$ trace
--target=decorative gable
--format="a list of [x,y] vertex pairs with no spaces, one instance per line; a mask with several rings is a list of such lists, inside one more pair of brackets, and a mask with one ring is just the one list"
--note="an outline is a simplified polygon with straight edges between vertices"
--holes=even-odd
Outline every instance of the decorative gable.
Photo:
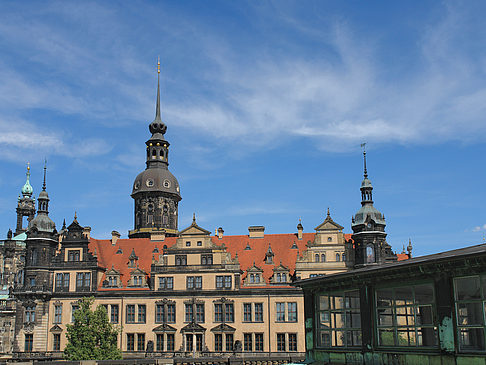
[[262,274],[263,274],[263,270],[255,265],[255,263],[252,264],[254,265],[247,269],[247,274],[243,282],[244,287],[245,286],[260,285],[265,285],[265,281]]
[[141,269],[137,266],[137,268],[130,273],[130,279],[128,284],[127,287],[148,287],[148,284],[146,279],[147,273]]
[[326,218],[323,223],[322,223],[314,229],[318,232],[327,231],[341,231],[344,227],[340,225],[333,221],[330,215],[330,212],[328,207]]

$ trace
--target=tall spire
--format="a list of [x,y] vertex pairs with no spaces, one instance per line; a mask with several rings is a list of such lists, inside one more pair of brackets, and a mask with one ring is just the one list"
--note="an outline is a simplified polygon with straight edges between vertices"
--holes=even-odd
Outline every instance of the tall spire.
[[47,159],[45,159],[44,169],[43,184],[42,190],[45,191],[46,191],[46,173]]
[[156,115],[155,120],[160,121],[161,121],[160,110],[160,57],[158,57],[157,69],[158,75],[157,95],[156,106]]
[[366,163],[366,152],[365,147],[366,143],[365,142],[361,144],[361,146],[363,149],[364,168],[364,178],[366,179],[368,177]]
[[[161,118],[160,105],[160,58],[158,58],[157,66],[157,70],[158,80],[157,87],[156,110],[156,114],[155,118],[151,124],[149,125],[149,129],[152,134],[160,133],[164,135],[167,129],[166,125],[162,122]],[[164,136],[158,136],[158,138],[162,138]]]

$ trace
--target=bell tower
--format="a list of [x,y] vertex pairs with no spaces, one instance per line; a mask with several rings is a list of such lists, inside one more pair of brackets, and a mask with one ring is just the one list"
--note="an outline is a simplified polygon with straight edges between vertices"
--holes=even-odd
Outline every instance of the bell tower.
[[169,236],[177,236],[178,228],[178,204],[181,199],[180,188],[177,180],[168,168],[169,143],[164,136],[168,127],[162,122],[160,108],[160,60],[157,67],[158,77],[155,119],[149,124],[149,130],[152,135],[150,139],[146,141],[146,169],[135,178],[131,195],[134,200],[134,229],[129,231],[129,238],[142,237],[150,237],[154,234],[163,234]]
[[354,242],[354,259],[356,268],[369,265],[380,264],[386,261],[392,261],[397,259],[395,254],[391,250],[391,248],[386,241],[386,235],[385,230],[386,224],[384,215],[374,207],[372,193],[373,187],[367,173],[365,144],[363,143],[364,178],[360,186],[361,196],[361,207],[352,219],[352,227],[353,233],[352,238]]
[[17,222],[16,226],[15,235],[21,234],[26,231],[27,227],[24,227],[24,217],[27,217],[27,224],[34,218],[36,210],[35,207],[35,199],[33,196],[33,189],[30,183],[30,165],[28,162],[27,164],[26,181],[24,185],[21,190],[22,198],[19,194],[17,209],[16,207],[17,217]]

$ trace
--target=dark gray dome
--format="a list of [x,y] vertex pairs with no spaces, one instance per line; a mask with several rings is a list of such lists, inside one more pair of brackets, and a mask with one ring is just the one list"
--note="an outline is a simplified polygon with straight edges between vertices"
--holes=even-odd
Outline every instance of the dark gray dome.
[[141,192],[165,192],[169,193],[174,194],[180,197],[180,189],[179,184],[177,180],[174,176],[168,169],[160,168],[149,168],[139,174],[136,178],[133,185],[132,195]]
[[34,227],[36,227],[39,232],[45,232],[52,233],[55,229],[55,223],[51,220],[47,214],[38,214],[35,218],[30,221],[28,225],[28,229],[30,229]]

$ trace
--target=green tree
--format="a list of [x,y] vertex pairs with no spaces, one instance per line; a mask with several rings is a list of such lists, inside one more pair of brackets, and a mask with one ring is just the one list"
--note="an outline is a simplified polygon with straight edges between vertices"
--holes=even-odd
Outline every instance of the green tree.
[[79,300],[79,308],[74,313],[74,324],[67,324],[67,337],[68,343],[65,348],[64,353],[65,358],[72,361],[87,360],[98,360],[121,359],[122,355],[120,350],[117,345],[118,330],[109,322],[105,307],[99,305],[94,311],[90,310],[95,298],[91,297],[86,297]]

